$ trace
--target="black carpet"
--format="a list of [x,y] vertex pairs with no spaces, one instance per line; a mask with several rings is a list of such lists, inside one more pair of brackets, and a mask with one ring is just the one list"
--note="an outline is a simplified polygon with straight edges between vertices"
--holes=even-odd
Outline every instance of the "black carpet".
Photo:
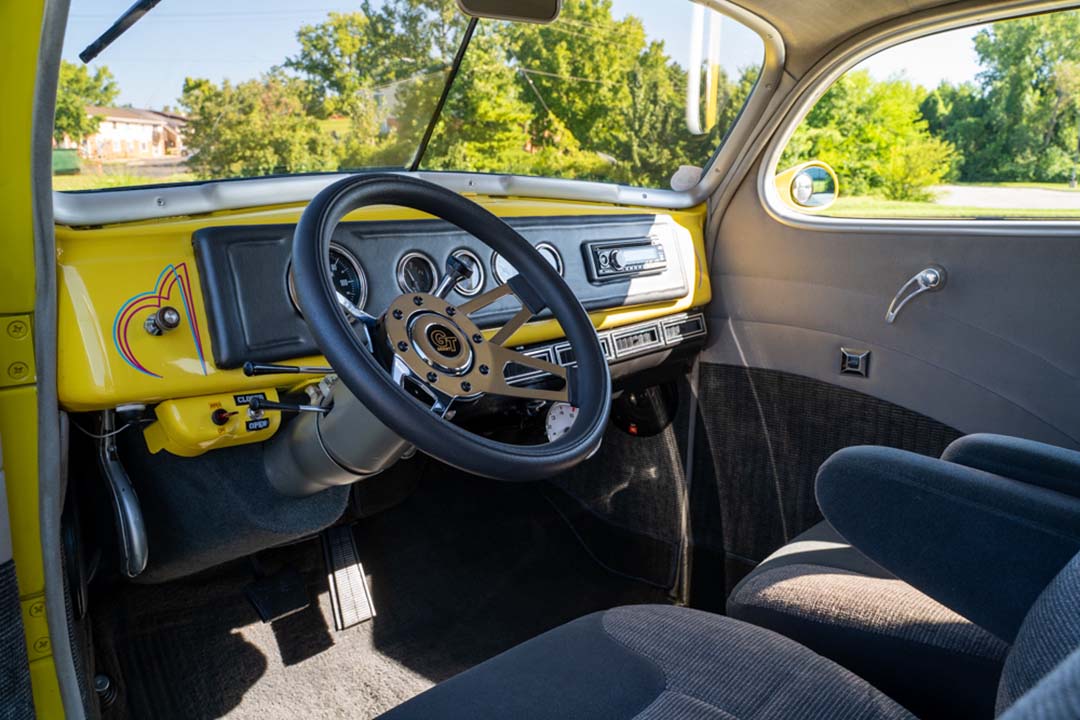
[[430,686],[539,633],[594,610],[623,604],[667,601],[665,592],[609,574],[593,562],[543,497],[539,486],[504,484],[463,476],[432,464],[416,463],[418,472],[427,467],[416,494],[394,509],[359,522],[356,535],[378,613],[374,620],[343,632],[333,631],[319,543],[312,541],[260,554],[260,560],[268,570],[290,566],[302,572],[315,602],[308,610],[269,625],[262,625],[241,590],[254,576],[245,560],[183,580],[152,586],[123,585],[94,600],[98,670],[111,674],[120,687],[120,697],[104,716],[111,718],[362,718],[373,717]]

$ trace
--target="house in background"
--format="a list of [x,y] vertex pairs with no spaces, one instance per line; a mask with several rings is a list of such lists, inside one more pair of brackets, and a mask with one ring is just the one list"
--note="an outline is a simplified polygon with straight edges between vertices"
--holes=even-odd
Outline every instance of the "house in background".
[[[139,109],[89,106],[86,114],[100,119],[97,132],[87,137],[78,146],[81,158],[99,160],[133,160],[185,156],[182,131],[187,119],[179,115],[160,111]],[[74,143],[65,142],[63,146],[76,147]]]

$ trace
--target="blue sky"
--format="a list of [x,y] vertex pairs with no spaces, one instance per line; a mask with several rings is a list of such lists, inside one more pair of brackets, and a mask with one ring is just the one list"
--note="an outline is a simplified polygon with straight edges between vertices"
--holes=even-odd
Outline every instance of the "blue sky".
[[[202,76],[217,81],[227,77],[239,81],[253,77],[297,51],[295,32],[300,25],[320,21],[328,12],[356,10],[356,0],[315,0],[308,5],[289,0],[165,0],[90,65],[108,64],[122,89],[118,103],[156,109],[175,102],[185,76]],[[970,79],[977,70],[970,44],[971,29],[920,40],[931,47],[892,49],[867,62],[874,76],[888,77],[903,66],[908,77],[930,87],[943,78],[955,80]],[[677,62],[686,63],[690,6],[666,0],[612,0],[616,17],[633,14],[643,18],[650,38],[664,40],[669,53]],[[77,63],[77,54],[131,4],[131,0],[73,0],[64,51],[64,58]],[[760,46],[756,35],[726,19],[722,26],[722,62],[731,70],[756,57]]]

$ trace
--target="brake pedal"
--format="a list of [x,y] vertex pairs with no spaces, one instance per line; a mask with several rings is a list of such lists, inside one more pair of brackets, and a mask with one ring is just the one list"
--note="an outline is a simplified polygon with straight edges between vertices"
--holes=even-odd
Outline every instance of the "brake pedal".
[[371,619],[376,614],[371,595],[359,557],[359,553],[351,524],[326,529],[321,535],[335,629],[341,631]]

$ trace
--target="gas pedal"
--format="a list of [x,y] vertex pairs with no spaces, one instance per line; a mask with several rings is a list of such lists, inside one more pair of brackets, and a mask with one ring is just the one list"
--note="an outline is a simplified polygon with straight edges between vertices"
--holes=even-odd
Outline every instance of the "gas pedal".
[[371,619],[376,613],[359,556],[352,525],[341,525],[322,531],[321,537],[335,629],[341,631]]

